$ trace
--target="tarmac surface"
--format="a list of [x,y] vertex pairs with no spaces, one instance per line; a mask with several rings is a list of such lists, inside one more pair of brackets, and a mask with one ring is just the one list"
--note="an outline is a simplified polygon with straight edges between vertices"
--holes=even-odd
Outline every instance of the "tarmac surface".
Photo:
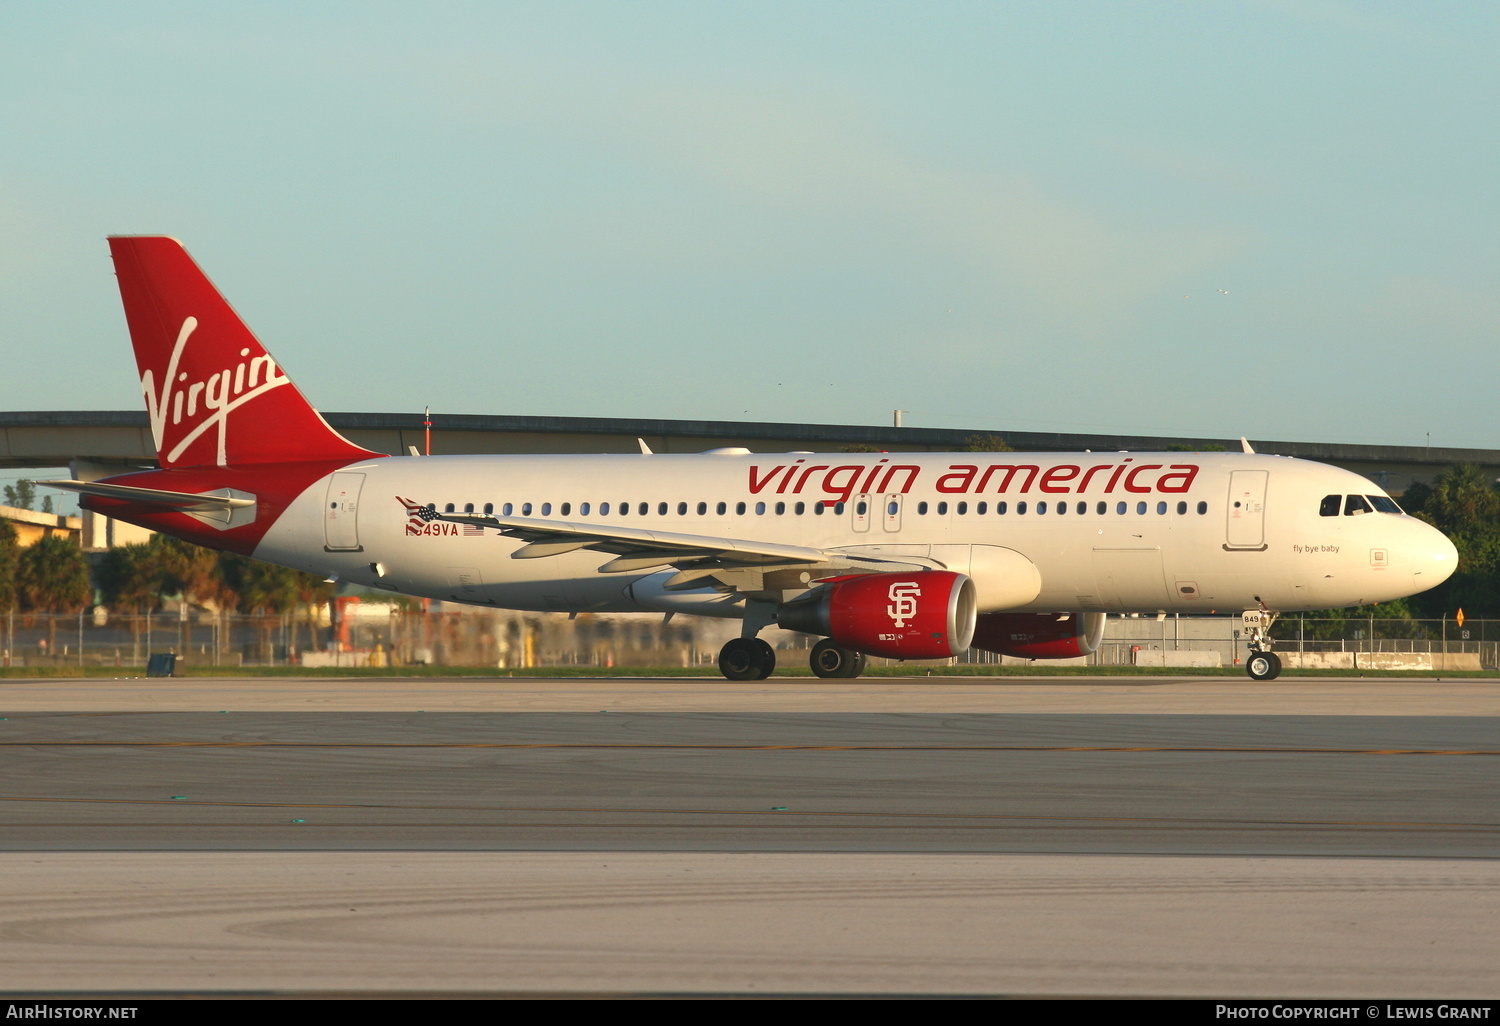
[[355,993],[793,993],[1485,998],[1500,994],[1500,680],[1159,678],[876,678],[832,683],[793,678],[734,685],[717,679],[247,679],[0,681],[0,991]]

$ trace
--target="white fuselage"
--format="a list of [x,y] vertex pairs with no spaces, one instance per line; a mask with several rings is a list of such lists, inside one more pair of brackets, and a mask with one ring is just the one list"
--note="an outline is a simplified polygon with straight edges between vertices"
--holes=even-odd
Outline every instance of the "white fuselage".
[[[1216,453],[1023,454],[1019,453],[749,454],[395,457],[355,463],[315,483],[287,508],[256,549],[257,558],[401,593],[517,609],[560,611],[663,610],[739,616],[741,596],[705,588],[681,596],[653,587],[670,569],[600,574],[610,555],[585,549],[539,558],[511,558],[523,543],[495,532],[448,522],[423,523],[407,509],[410,502],[451,510],[807,546],[830,550],[926,558],[975,577],[984,611],[1226,612],[1258,606],[1287,611],[1368,604],[1414,594],[1443,582],[1457,565],[1453,545],[1431,526],[1396,511],[1325,515],[1328,495],[1385,496],[1372,482],[1340,468],[1283,457]],[[1018,593],[1011,587],[1016,553],[1034,565],[1039,583]]]

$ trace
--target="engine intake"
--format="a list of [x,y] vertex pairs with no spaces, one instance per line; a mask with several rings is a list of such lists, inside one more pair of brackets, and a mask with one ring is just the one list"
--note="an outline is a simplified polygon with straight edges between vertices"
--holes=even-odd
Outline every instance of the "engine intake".
[[1101,643],[1106,613],[1055,614],[989,613],[978,617],[972,641],[973,647],[1010,656],[1035,659],[1057,659],[1091,655]]
[[977,604],[975,587],[968,575],[936,570],[903,574],[887,573],[834,580],[782,606],[778,611],[778,623],[783,628],[828,637],[840,645],[863,653],[898,659],[939,659],[959,655],[968,648],[975,629]]

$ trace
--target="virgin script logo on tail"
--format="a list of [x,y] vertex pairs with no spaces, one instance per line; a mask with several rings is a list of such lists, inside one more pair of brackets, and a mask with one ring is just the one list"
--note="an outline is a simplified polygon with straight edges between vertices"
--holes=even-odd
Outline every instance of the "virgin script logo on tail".
[[921,593],[920,585],[916,581],[893,582],[888,589],[888,597],[892,602],[887,608],[887,614],[891,617],[896,628],[905,628],[908,621],[917,615],[917,598]]
[[229,413],[258,397],[290,382],[269,354],[250,357],[250,349],[244,347],[238,352],[242,360],[237,365],[211,373],[203,380],[189,382],[187,372],[178,370],[188,342],[200,322],[190,315],[182,323],[158,392],[154,372],[149,368],[142,374],[141,382],[157,452],[162,452],[169,424],[174,430],[186,421],[187,430],[163,456],[166,463],[176,462],[192,443],[211,428],[218,428],[216,464],[226,466],[227,425]]

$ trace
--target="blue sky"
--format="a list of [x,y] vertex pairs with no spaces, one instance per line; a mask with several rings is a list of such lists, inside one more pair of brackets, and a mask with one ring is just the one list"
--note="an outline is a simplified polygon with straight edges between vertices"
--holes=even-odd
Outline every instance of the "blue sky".
[[2,3],[0,7],[0,409],[134,409],[140,401],[103,238],[112,232],[178,236],[315,403],[323,409],[726,419],[882,424],[900,407],[911,425],[996,430],[1072,430],[1424,444],[1500,447],[1492,395],[1500,379],[1499,4],[1274,0],[1216,3],[232,3]]

